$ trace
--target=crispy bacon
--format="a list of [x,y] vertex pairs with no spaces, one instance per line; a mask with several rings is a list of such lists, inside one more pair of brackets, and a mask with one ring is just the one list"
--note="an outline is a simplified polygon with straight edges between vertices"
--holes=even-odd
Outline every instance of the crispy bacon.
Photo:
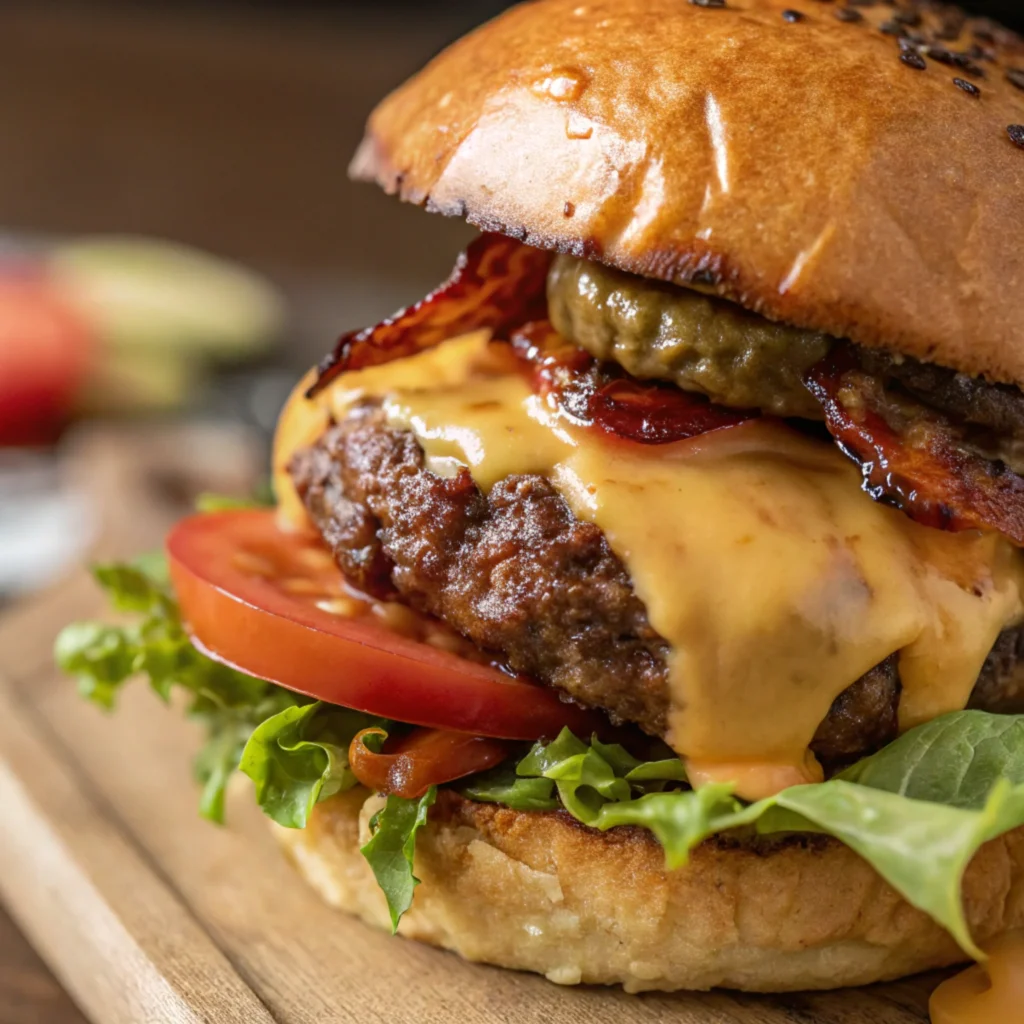
[[412,799],[420,798],[431,786],[449,782],[494,767],[508,757],[512,748],[508,742],[444,730],[418,728],[396,741],[387,741],[382,752],[375,752],[365,742],[373,736],[386,736],[383,730],[370,728],[362,731],[353,738],[349,750],[349,761],[352,772],[361,784],[377,792]]
[[461,254],[449,279],[426,298],[374,326],[341,336],[334,351],[320,365],[317,380],[309,392],[310,398],[341,373],[377,365],[417,354],[461,333],[486,327],[500,335],[546,313],[546,278],[552,258],[551,254],[496,233],[482,234]]
[[827,427],[843,451],[861,466],[865,489],[874,499],[890,503],[923,525],[953,531],[973,530],[996,531],[1024,547],[1024,479],[999,462],[989,461],[964,446],[962,432],[949,418],[912,398],[887,392],[878,378],[859,370],[855,356],[848,346],[837,346],[829,356],[809,372],[807,384],[824,409]]
[[759,415],[757,410],[729,409],[712,403],[703,396],[684,391],[673,385],[641,382],[610,364],[602,364],[563,338],[548,321],[539,321],[527,325],[513,335],[512,344],[517,356],[531,367],[534,386],[543,394],[553,396],[562,408],[580,423],[595,426],[607,432],[639,443],[658,445],[682,440],[715,430],[736,425]]

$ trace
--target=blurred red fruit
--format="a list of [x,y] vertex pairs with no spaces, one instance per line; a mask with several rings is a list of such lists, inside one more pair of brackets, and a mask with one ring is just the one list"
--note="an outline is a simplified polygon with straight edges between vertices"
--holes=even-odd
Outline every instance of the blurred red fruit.
[[21,268],[0,268],[0,446],[47,444],[56,439],[71,413],[76,397],[88,371],[95,346],[90,326],[76,310],[65,301],[41,273]]

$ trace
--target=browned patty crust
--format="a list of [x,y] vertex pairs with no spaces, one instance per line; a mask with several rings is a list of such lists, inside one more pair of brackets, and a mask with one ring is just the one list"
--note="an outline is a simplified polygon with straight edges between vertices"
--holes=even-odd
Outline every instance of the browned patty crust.
[[422,451],[412,434],[387,428],[378,412],[367,408],[329,431],[318,445],[298,454],[291,467],[297,489],[349,580],[378,594],[390,584],[410,605],[437,616],[487,650],[497,651],[511,668],[537,677],[584,703],[606,708],[616,719],[645,723],[655,734],[663,730],[666,707],[665,678],[668,644],[655,632],[624,568],[597,527],[578,521],[548,481],[538,476],[517,476],[502,481],[484,497],[467,473],[445,480],[425,470]]
[[[484,496],[467,473],[444,479],[425,469],[423,451],[411,433],[387,427],[378,408],[368,404],[328,431],[318,444],[297,454],[289,468],[303,501],[346,576],[358,587],[381,596],[398,596],[416,608],[439,617],[481,647],[497,653],[512,669],[532,675],[580,702],[605,709],[615,721],[635,722],[651,735],[664,735],[668,708],[668,643],[652,628],[626,570],[596,526],[578,520],[549,482],[537,475],[507,477]],[[837,698],[811,746],[825,763],[845,762],[895,739],[900,682],[894,656],[870,671]],[[1003,634],[983,669],[971,705],[1005,711],[1024,705],[1024,689],[1015,672],[1024,647],[1024,633],[1019,628]]]

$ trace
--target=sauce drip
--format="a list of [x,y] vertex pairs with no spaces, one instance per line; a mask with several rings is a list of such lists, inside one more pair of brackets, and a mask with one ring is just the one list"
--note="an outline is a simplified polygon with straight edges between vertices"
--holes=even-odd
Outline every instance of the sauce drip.
[[941,984],[934,992],[929,1003],[931,1024],[1024,1024],[1024,930],[1005,935],[989,946],[989,959],[986,965],[977,964]]
[[720,783],[733,783],[737,791],[750,801],[755,801],[770,797],[785,789],[795,786],[822,782],[824,778],[823,770],[811,751],[807,750],[801,763],[740,762],[700,761],[690,758],[686,763],[687,777],[692,786],[698,789],[705,785]]

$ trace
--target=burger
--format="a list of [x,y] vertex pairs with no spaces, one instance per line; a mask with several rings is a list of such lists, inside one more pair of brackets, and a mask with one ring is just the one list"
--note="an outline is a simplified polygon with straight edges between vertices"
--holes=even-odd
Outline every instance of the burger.
[[222,818],[226,782],[240,769],[297,867],[326,900],[374,924],[480,961],[542,973],[556,983],[621,984],[627,990],[727,987],[769,992],[865,984],[967,959],[1024,920],[1024,42],[1006,29],[935,3],[780,0],[539,0],[516,7],[451,47],[374,111],[351,175],[481,229],[443,286],[384,322],[344,336],[286,404],[274,447],[275,508],[208,507],[171,531],[164,556],[94,570],[131,625],[74,624],[58,639],[57,659],[101,705],[140,672],[162,697],[181,689],[209,737],[196,762],[205,816]]

